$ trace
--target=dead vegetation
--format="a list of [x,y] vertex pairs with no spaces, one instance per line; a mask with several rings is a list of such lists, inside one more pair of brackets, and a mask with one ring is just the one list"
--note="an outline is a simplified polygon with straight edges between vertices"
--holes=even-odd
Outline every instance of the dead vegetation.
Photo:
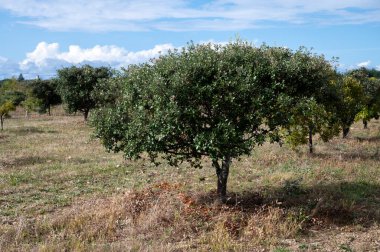
[[[380,245],[378,238],[380,233],[378,216],[373,216],[366,220],[351,218],[358,210],[352,206],[336,205],[331,201],[325,200],[318,201],[312,208],[294,207],[294,203],[274,201],[253,195],[240,195],[226,205],[217,204],[213,201],[214,195],[190,192],[184,193],[183,185],[164,182],[141,190],[134,190],[112,197],[76,202],[72,206],[58,210],[53,213],[29,219],[22,218],[14,223],[1,225],[1,248],[8,250],[24,250],[51,251],[59,250],[100,251],[109,249],[115,251],[142,251],[151,250],[176,251],[250,251],[261,250],[266,251],[283,245],[303,252],[305,246],[310,250],[325,251],[328,247],[334,252],[340,240],[349,241],[338,245],[370,249],[366,251],[376,251]],[[320,240],[325,238],[326,244]]]

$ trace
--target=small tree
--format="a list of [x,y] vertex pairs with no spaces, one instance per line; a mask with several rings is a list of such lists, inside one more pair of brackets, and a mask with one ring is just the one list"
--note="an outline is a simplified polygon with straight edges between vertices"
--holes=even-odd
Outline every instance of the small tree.
[[305,99],[298,101],[300,102],[290,109],[290,122],[288,126],[287,135],[286,139],[291,146],[295,147],[302,144],[308,144],[309,148],[309,153],[313,153],[313,135],[319,134],[323,141],[328,141],[333,137],[339,134],[339,126],[333,113],[327,111],[325,107],[321,104],[317,103],[315,99],[311,98],[312,99]]
[[[130,67],[127,72],[127,78],[123,80],[122,94],[115,97],[113,101],[105,104],[95,112],[91,123],[95,126],[96,137],[100,137],[107,149],[117,152],[122,150],[127,158],[138,158],[142,152],[147,152],[153,162],[161,152],[171,165],[175,165],[186,160],[196,167],[200,166],[201,156],[209,157],[217,174],[217,192],[222,202],[226,201],[227,181],[232,160],[244,154],[249,154],[254,146],[262,144],[267,140],[279,141],[278,127],[288,120],[287,108],[295,101],[292,97],[306,89],[301,82],[302,77],[294,59],[299,51],[294,53],[288,49],[263,47],[254,48],[250,44],[238,41],[225,46],[211,45],[190,45],[181,51],[170,52],[151,63]],[[301,73],[305,75],[315,73]]]
[[3,101],[0,98],[0,118],[1,130],[3,130],[4,119],[10,116],[9,113],[10,112],[14,110],[15,110],[15,106],[14,106],[12,101],[7,100]]
[[0,87],[0,118],[1,130],[3,130],[3,126],[5,118],[10,117],[9,112],[10,112],[16,109],[16,106],[20,105],[20,103],[24,101],[26,96],[24,92],[23,92],[25,88],[19,85],[19,83],[14,79],[9,79],[4,81]]
[[58,70],[58,75],[57,82],[59,91],[69,113],[73,113],[79,111],[83,113],[84,119],[87,122],[88,115],[90,110],[96,107],[96,101],[92,98],[91,94],[94,89],[96,85],[100,80],[108,78],[111,76],[111,72],[109,68],[105,67],[101,67],[95,68],[88,65],[83,65],[85,66],[79,67],[74,66],[65,68]]
[[31,85],[32,87],[32,95],[36,98],[40,100],[39,107],[39,112],[42,113],[48,113],[48,115],[51,115],[51,106],[57,105],[61,103],[61,97],[58,93],[57,91],[56,82],[52,80],[42,80],[38,78],[37,80],[33,81]]
[[380,115],[380,79],[377,79],[373,77],[372,77],[361,80],[362,86],[363,84],[364,96],[364,102],[362,110],[357,114],[355,120],[362,120],[365,130],[367,127],[367,125],[370,120],[374,118],[378,119]]
[[31,95],[29,95],[25,101],[21,102],[21,106],[25,109],[25,117],[29,117],[29,113],[32,111],[39,111],[42,105],[42,101],[39,99]]
[[365,96],[364,92],[363,87],[359,81],[355,78],[350,76],[340,76],[333,84],[336,90],[336,98],[332,101],[336,109],[336,115],[342,130],[343,134],[342,133],[343,138],[346,138],[350,130],[350,126],[353,124],[358,113],[363,110],[365,102]]
[[[292,63],[278,59],[277,62],[283,62],[285,70],[281,78],[288,83],[293,82],[296,89],[292,93],[297,102],[287,108],[287,111],[279,111],[288,115],[288,122],[286,126],[285,134],[287,142],[293,147],[303,144],[309,144],[309,153],[313,153],[313,136],[319,134],[323,141],[327,141],[339,133],[337,121],[335,113],[335,108],[331,101],[336,92],[330,83],[336,78],[336,73],[329,62],[326,61],[323,56],[312,54],[306,49],[302,48],[297,51],[292,59]],[[290,86],[289,88],[295,88]],[[291,90],[286,92],[292,92]]]

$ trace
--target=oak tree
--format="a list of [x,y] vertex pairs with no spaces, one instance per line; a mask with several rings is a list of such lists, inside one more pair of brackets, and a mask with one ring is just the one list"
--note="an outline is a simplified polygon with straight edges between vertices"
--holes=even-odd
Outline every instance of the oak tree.
[[217,174],[217,192],[221,201],[226,202],[227,183],[231,162],[243,154],[250,154],[254,147],[268,141],[280,141],[279,128],[289,121],[287,112],[289,107],[297,101],[296,97],[314,85],[302,79],[302,75],[317,74],[312,71],[305,73],[300,69],[301,65],[296,59],[302,56],[302,50],[295,52],[285,48],[272,48],[265,46],[257,48],[246,42],[236,41],[223,46],[211,44],[203,45],[190,44],[181,50],[172,51],[148,63],[129,67],[126,73],[126,78],[117,80],[121,87],[121,94],[113,96],[106,92],[105,97],[111,98],[111,102],[106,102],[95,111],[92,121],[96,136],[100,138],[108,150],[117,152],[122,151],[127,158],[137,158],[145,151],[155,163],[160,153],[172,165],[176,165],[183,161],[187,161],[195,167],[201,167],[201,157],[209,157]]
[[83,113],[84,119],[87,122],[88,115],[90,110],[96,107],[96,101],[91,95],[91,94],[98,82],[102,80],[110,77],[112,73],[109,68],[105,67],[93,67],[89,65],[85,65],[80,67],[74,66],[62,68],[57,71],[58,75],[56,80],[58,85],[58,89],[66,108],[69,113],[73,113],[79,111]]

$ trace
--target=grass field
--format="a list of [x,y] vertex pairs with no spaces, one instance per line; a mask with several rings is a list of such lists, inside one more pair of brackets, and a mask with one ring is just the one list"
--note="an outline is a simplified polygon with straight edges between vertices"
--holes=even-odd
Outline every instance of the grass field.
[[5,121],[4,131],[0,132],[0,251],[244,251],[380,251],[380,121],[371,121],[367,130],[362,129],[360,122],[354,125],[347,139],[336,138],[327,144],[316,140],[315,154],[309,156],[306,145],[294,151],[285,146],[266,144],[255,149],[252,154],[233,161],[228,186],[230,200],[226,206],[215,203],[216,176],[208,160],[204,160],[204,168],[199,170],[184,164],[177,168],[170,167],[164,162],[157,167],[144,158],[136,161],[123,160],[122,154],[107,153],[98,141],[91,138],[91,129],[83,122],[81,116],[67,116],[57,111],[54,116],[35,115],[28,119],[16,113],[14,117]]

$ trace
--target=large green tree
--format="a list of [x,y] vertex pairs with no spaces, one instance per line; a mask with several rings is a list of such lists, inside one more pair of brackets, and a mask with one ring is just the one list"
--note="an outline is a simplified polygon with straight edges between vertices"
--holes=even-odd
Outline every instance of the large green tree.
[[75,66],[63,68],[57,71],[58,75],[57,82],[59,91],[63,101],[66,105],[66,107],[69,113],[73,113],[78,111],[83,112],[84,120],[87,121],[88,115],[90,110],[96,107],[96,99],[92,98],[91,94],[98,82],[104,79],[109,78],[112,74],[109,68],[105,67],[93,67],[89,65],[85,65],[80,67]]
[[[272,48],[265,46],[256,48],[247,43],[238,41],[225,46],[213,45],[197,45],[191,44],[179,51],[173,51],[149,63],[130,67],[126,73],[127,77],[116,82],[122,82],[121,94],[113,97],[106,93],[106,100],[111,97],[111,102],[105,102],[101,108],[97,109],[92,120],[96,133],[108,150],[124,152],[126,158],[136,158],[146,151],[154,162],[160,153],[173,165],[183,161],[188,161],[194,166],[200,166],[200,159],[204,156],[210,158],[217,175],[217,191],[221,201],[226,202],[227,181],[232,160],[244,154],[249,154],[254,147],[268,141],[279,141],[278,128],[288,122],[288,108],[297,101],[296,97],[310,91],[319,82],[311,83],[302,77],[306,75],[319,75],[323,77],[323,73],[317,73],[312,70],[308,72],[303,71],[306,58],[314,58],[303,49],[296,52],[283,48]],[[297,58],[304,58],[305,62],[299,62]]]

